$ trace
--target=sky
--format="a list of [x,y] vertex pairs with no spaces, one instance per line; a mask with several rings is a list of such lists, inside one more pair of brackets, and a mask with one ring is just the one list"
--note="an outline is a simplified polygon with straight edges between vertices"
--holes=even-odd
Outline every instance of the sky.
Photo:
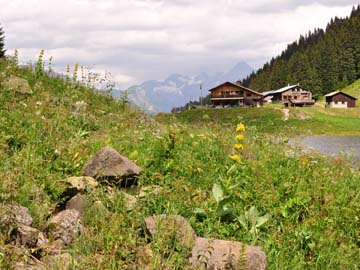
[[109,72],[119,88],[124,89],[132,85],[153,79],[164,79],[173,72],[188,75],[196,75],[202,72],[226,71],[239,62],[243,61],[256,69],[285,49],[287,45],[315,28],[325,28],[331,18],[349,16],[353,5],[357,5],[358,1],[344,0],[169,0],[13,0],[0,0],[0,24],[5,32],[5,45],[8,54],[12,54],[16,48],[19,53],[19,60],[24,63],[35,62],[41,49],[45,49],[45,59],[53,58],[53,69],[64,73],[66,65],[78,64],[99,73]]

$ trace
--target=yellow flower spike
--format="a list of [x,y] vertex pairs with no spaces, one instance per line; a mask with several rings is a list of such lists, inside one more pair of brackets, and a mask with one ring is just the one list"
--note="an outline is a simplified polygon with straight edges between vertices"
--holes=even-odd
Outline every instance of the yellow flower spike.
[[240,156],[238,155],[233,155],[229,157],[231,158],[231,159],[237,162],[240,162]]
[[245,125],[241,123],[239,123],[236,128],[236,131],[239,132],[244,132],[245,130]]
[[237,141],[242,141],[244,139],[244,135],[242,134],[237,134],[239,135],[235,135],[237,136],[235,137]]
[[242,150],[243,149],[243,145],[241,144],[235,144],[234,147],[234,149],[238,150]]

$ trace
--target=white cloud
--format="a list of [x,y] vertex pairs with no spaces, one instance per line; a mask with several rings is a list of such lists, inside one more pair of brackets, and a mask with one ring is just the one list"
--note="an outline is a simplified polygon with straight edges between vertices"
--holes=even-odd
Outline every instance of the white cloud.
[[35,61],[41,48],[45,48],[47,57],[53,56],[56,68],[63,69],[68,64],[78,63],[85,66],[94,66],[98,69],[110,71],[122,87],[149,79],[160,79],[171,73],[197,74],[203,71],[216,71],[228,69],[238,61],[245,61],[257,68],[284,49],[286,45],[312,29],[322,27],[334,16],[344,17],[350,14],[352,6],[358,3],[348,0],[253,0],[220,0],[216,1],[198,0],[105,0],[101,1],[89,0],[56,0],[52,1],[38,0],[1,0],[0,21],[5,31],[6,47],[11,51],[18,47],[22,61]]

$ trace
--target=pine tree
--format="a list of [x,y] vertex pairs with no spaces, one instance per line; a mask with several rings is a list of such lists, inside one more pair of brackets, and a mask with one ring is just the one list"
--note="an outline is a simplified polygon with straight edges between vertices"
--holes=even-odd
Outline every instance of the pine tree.
[[5,48],[4,42],[5,38],[3,29],[4,28],[0,27],[0,58],[4,58],[5,56],[5,50],[4,46]]

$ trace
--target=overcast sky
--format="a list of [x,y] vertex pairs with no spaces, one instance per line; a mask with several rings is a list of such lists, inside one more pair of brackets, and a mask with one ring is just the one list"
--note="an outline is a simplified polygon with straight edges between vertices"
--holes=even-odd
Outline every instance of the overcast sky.
[[353,5],[357,5],[357,1],[345,0],[187,0],[21,0],[0,0],[0,22],[5,32],[7,51],[11,54],[17,47],[21,62],[35,61],[41,48],[45,48],[45,58],[53,57],[56,70],[64,70],[65,65],[78,63],[96,70],[106,70],[112,74],[120,87],[125,87],[151,79],[162,79],[173,72],[188,75],[196,75],[201,72],[226,71],[238,62],[245,61],[253,67],[258,68],[272,57],[278,54],[291,42],[314,28],[324,28],[333,16],[344,17],[349,15]]

